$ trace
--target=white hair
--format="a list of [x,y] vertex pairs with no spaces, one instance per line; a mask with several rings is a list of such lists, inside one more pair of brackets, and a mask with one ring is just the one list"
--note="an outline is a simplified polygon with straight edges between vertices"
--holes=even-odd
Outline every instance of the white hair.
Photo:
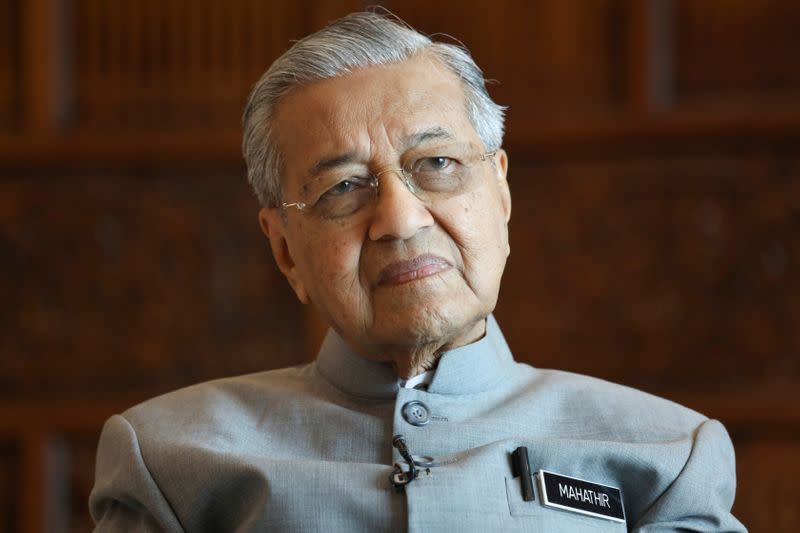
[[249,97],[243,116],[243,153],[247,168],[248,180],[261,204],[266,207],[277,207],[282,203],[281,183],[280,179],[283,169],[282,157],[278,150],[272,123],[276,107],[283,97],[295,87],[343,75],[362,67],[402,62],[423,51],[437,59],[457,76],[463,84],[467,116],[487,151],[498,149],[502,144],[505,108],[493,102],[487,91],[483,74],[465,47],[447,43],[435,42],[412,28],[398,18],[372,12],[358,12],[335,21],[325,28],[298,41],[271,65],[255,85]]

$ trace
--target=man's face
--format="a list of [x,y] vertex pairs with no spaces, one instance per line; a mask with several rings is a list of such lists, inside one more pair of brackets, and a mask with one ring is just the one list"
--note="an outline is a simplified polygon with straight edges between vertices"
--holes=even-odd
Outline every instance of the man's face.
[[[312,301],[336,330],[364,356],[380,358],[383,351],[439,342],[441,346],[453,347],[469,342],[483,334],[483,318],[494,309],[508,251],[507,224],[510,214],[510,198],[506,180],[507,157],[501,149],[493,159],[474,163],[478,186],[458,195],[428,204],[413,195],[395,172],[380,173],[378,194],[373,205],[345,218],[327,218],[289,207],[283,218],[279,209],[263,209],[260,216],[262,227],[269,237],[277,263],[302,302]],[[358,69],[350,74],[294,89],[279,105],[273,125],[284,160],[283,189],[286,203],[307,200],[308,184],[322,172],[346,176],[402,167],[418,154],[436,152],[439,147],[468,146],[476,156],[486,151],[466,115],[463,91],[458,79],[437,61],[423,55],[398,64]]]

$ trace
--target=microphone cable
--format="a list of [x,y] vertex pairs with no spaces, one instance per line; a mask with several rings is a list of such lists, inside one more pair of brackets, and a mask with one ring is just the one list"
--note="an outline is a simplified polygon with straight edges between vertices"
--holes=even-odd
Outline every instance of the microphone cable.
[[398,464],[395,464],[395,472],[391,478],[392,483],[398,490],[402,490],[405,486],[411,483],[417,477],[418,473],[412,456],[404,440],[403,435],[398,434],[393,437],[392,444],[394,448],[396,448],[403,459],[409,465],[409,470],[405,473]]

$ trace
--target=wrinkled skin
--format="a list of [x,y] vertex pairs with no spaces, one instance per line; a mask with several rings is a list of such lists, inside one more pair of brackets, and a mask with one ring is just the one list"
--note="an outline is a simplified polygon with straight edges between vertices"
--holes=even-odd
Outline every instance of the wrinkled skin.
[[[296,209],[262,209],[258,216],[279,267],[302,302],[315,304],[330,325],[359,353],[367,358],[393,362],[400,377],[409,377],[434,366],[439,352],[473,342],[485,334],[485,317],[494,309],[509,248],[507,228],[512,205],[506,179],[507,157],[501,149],[491,160],[476,164],[480,185],[466,193],[427,205],[411,193],[394,172],[380,174],[380,193],[373,208],[346,219],[324,219]],[[283,190],[287,203],[301,198],[313,165],[322,159],[350,153],[348,169],[376,171],[399,167],[411,151],[445,142],[470,143],[478,154],[485,150],[465,112],[463,91],[458,79],[437,61],[423,54],[398,64],[361,68],[347,75],[296,88],[279,103],[274,124],[284,161]],[[411,136],[427,131],[439,132],[436,139],[421,140]],[[423,256],[420,263],[405,262]],[[442,131],[452,138],[443,142]]]

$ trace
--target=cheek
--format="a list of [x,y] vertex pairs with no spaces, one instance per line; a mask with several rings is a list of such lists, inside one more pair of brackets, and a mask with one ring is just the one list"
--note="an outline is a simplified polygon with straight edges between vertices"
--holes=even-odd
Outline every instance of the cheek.
[[459,208],[450,219],[450,225],[453,234],[459,235],[458,241],[464,242],[465,246],[484,248],[491,243],[495,243],[501,238],[506,226],[500,205],[494,197],[489,197],[485,194],[481,195],[476,193],[464,199]]
[[312,238],[306,237],[303,252],[303,269],[311,282],[319,285],[322,292],[335,291],[344,285],[351,289],[354,281],[359,277],[359,267],[360,247],[351,239],[347,239],[341,234],[316,235]]
[[497,274],[497,269],[502,269],[505,262],[507,243],[507,228],[501,205],[493,196],[488,198],[484,195],[476,194],[465,197],[456,210],[451,211],[451,216],[444,218],[442,222],[455,245],[462,260],[465,276],[472,278],[474,283],[485,279],[487,280]]

